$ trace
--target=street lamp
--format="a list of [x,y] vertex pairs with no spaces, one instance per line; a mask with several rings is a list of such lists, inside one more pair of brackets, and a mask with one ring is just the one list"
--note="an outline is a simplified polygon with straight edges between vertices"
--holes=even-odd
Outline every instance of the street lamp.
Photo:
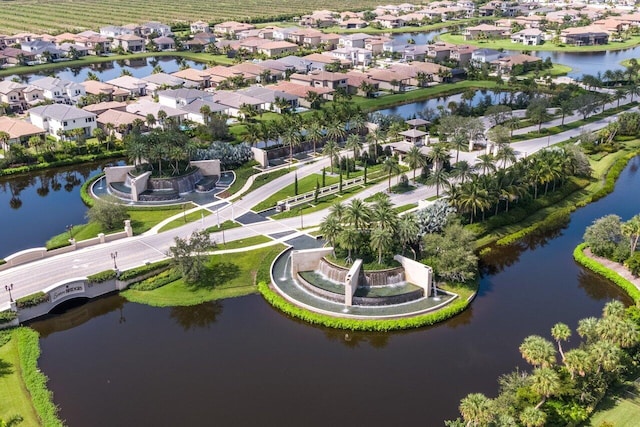
[[5,285],[5,289],[9,294],[11,304],[12,303],[14,302],[13,298],[12,297],[11,291],[13,290],[13,283],[9,284],[11,285]]
[[114,253],[113,251],[110,255],[113,261],[114,265],[114,270],[117,270],[117,266],[116,261],[118,254],[116,250]]
[[73,230],[73,225],[71,224],[66,226],[66,229],[69,234],[69,239],[73,239],[72,228]]

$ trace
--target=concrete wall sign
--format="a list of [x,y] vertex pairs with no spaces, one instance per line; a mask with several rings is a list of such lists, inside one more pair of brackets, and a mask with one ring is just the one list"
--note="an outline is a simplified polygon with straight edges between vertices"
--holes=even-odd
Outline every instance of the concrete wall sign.
[[54,302],[69,295],[80,293],[85,293],[85,286],[84,282],[74,282],[67,284],[63,285],[49,292],[51,302]]

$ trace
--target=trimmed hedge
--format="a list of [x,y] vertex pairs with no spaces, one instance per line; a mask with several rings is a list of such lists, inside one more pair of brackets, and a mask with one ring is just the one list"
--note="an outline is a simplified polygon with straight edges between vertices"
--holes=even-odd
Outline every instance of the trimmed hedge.
[[95,200],[90,195],[88,190],[91,185],[106,174],[101,173],[89,179],[84,182],[80,189],[80,195],[82,200],[85,205],[89,207],[93,207]]
[[13,331],[13,338],[17,340],[17,344],[23,379],[26,387],[31,397],[32,403],[43,426],[52,427],[63,427],[64,425],[57,415],[58,409],[53,402],[53,396],[51,391],[47,387],[48,378],[38,369],[37,362],[40,355],[39,336],[37,332],[29,328],[22,327]]
[[142,291],[150,291],[159,288],[175,281],[181,278],[182,274],[176,269],[170,269],[161,272],[158,274],[141,281],[131,286],[131,289]]
[[621,276],[616,272],[604,266],[598,262],[590,258],[583,253],[584,249],[587,247],[586,243],[581,243],[574,249],[573,256],[576,261],[577,262],[590,270],[606,278],[624,290],[636,303],[640,302],[640,290],[632,283]]
[[144,265],[136,268],[130,269],[125,271],[120,274],[119,280],[124,281],[128,281],[149,273],[157,271],[159,273],[169,268],[172,263],[172,259],[166,259],[153,263]]
[[49,301],[49,296],[43,292],[38,292],[33,294],[20,298],[16,300],[16,304],[18,308],[24,308],[33,307],[38,305]]
[[117,150],[109,152],[97,154],[83,155],[79,155],[71,158],[50,162],[45,162],[11,168],[0,169],[0,176],[12,175],[26,173],[33,171],[78,164],[106,159],[117,158],[123,158],[126,154],[126,150]]
[[15,311],[11,310],[0,311],[0,324],[12,322],[17,317],[17,313]]
[[116,278],[117,274],[115,270],[111,269],[109,270],[105,270],[89,276],[87,278],[88,283],[102,283]]
[[465,310],[471,301],[458,299],[445,307],[434,312],[407,318],[364,320],[334,317],[309,311],[294,305],[286,300],[275,291],[269,287],[266,282],[262,281],[257,285],[258,290],[269,304],[288,315],[316,325],[338,329],[345,329],[355,331],[378,331],[382,332],[422,327],[432,325],[450,318]]

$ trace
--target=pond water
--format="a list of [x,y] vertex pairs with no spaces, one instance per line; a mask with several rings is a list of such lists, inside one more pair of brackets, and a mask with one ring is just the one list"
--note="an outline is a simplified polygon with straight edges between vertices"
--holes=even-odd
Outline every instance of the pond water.
[[8,80],[17,77],[24,83],[47,76],[54,76],[76,82],[82,82],[86,80],[89,72],[94,73],[102,81],[106,81],[120,77],[122,70],[125,69],[131,72],[134,77],[141,78],[149,76],[152,72],[155,66],[160,66],[165,73],[172,73],[178,71],[182,63],[190,67],[201,69],[205,66],[204,64],[173,57],[150,57],[145,58],[126,60],[122,60],[92,64],[88,66],[80,67],[71,67],[54,69],[37,73],[5,77]]
[[613,70],[624,69],[620,62],[624,60],[633,58],[640,59],[640,45],[633,48],[621,50],[600,52],[532,52],[531,54],[545,59],[550,58],[553,63],[557,63],[569,66],[573,70],[567,75],[574,78],[581,78],[583,74],[589,74],[596,75],[599,71],[603,73],[607,70]]
[[600,216],[614,212],[626,219],[639,212],[640,158],[634,158],[622,173],[612,194],[574,213],[568,227],[495,252],[484,267],[478,296],[466,312],[435,327],[396,333],[353,333],[316,327],[291,319],[270,307],[257,295],[188,307],[156,308],[127,302],[118,296],[110,296],[67,311],[61,315],[30,324],[42,334],[40,368],[46,374],[62,419],[70,426],[155,425],[199,425],[212,424],[241,426],[266,425],[291,426],[363,425],[378,426],[398,425],[442,425],[442,420],[457,416],[458,400],[473,391],[496,395],[498,376],[519,367],[529,369],[518,353],[518,346],[530,333],[548,336],[551,326],[560,320],[575,328],[579,319],[598,314],[609,299],[630,300],[614,285],[576,265],[571,254],[588,224]]
[[80,188],[87,179],[102,171],[105,166],[115,164],[112,162],[101,162],[36,172],[17,176],[0,177],[0,216],[3,224],[0,242],[0,258],[4,257],[20,250],[36,247],[42,247],[49,238],[65,231],[66,225],[86,223],[85,214],[87,209],[80,197]]

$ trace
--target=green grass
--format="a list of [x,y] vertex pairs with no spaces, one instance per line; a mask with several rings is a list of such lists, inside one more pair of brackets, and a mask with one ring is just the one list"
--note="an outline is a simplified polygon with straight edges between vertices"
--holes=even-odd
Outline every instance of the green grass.
[[174,220],[168,223],[160,228],[159,232],[162,232],[170,230],[192,222],[199,221],[203,216],[206,217],[212,214],[212,212],[206,209],[201,209],[201,210],[188,214],[183,217]]
[[24,381],[22,373],[23,368],[20,363],[18,341],[14,336],[18,329],[0,332],[0,344],[3,340],[3,336],[8,335],[11,339],[5,344],[0,347],[0,400],[2,404],[0,407],[0,419],[6,420],[15,415],[20,415],[24,420],[21,425],[30,426],[38,426],[40,423],[34,407],[31,402],[31,398]]
[[242,226],[241,224],[230,220],[229,220],[222,222],[219,227],[216,225],[207,228],[206,231],[210,233],[213,233],[234,228],[237,228]]
[[253,167],[253,162],[250,162],[250,164],[244,165],[238,168],[233,171],[235,175],[235,180],[231,186],[227,190],[220,194],[221,197],[226,197],[230,195],[234,194],[240,190],[251,176],[261,172]]
[[217,242],[216,250],[223,250],[236,249],[248,247],[265,243],[272,241],[272,239],[266,236],[262,235],[258,235],[238,240],[231,241],[224,244],[219,242]]
[[395,212],[400,213],[404,212],[417,207],[419,205],[416,203],[410,203],[408,204],[397,206],[393,208]]
[[199,283],[193,285],[187,284],[181,279],[151,291],[139,291],[130,289],[120,293],[130,301],[156,306],[185,306],[194,305],[209,301],[245,295],[256,292],[257,279],[264,279],[265,273],[268,278],[268,270],[273,260],[286,247],[280,244],[268,247],[239,253],[212,256],[208,265],[208,273],[206,279]]
[[[257,212],[262,211],[270,208],[276,206],[278,201],[294,196],[295,191],[294,176],[291,176],[291,184],[272,194],[251,209]],[[315,173],[298,179],[298,195],[313,191],[316,189],[316,182],[322,184],[322,177],[321,173]],[[339,182],[339,177],[327,174],[325,178],[326,187]],[[342,179],[346,179],[344,175]]]
[[392,29],[384,28],[379,29],[375,28],[367,27],[363,29],[343,29],[338,26],[327,27],[323,29],[323,32],[343,34],[354,33],[380,34],[393,33],[413,33],[426,32],[459,25],[470,25],[482,22],[497,20],[497,17],[484,17],[480,18],[472,18],[449,21],[426,25],[418,26],[406,26]]
[[628,390],[636,394],[640,394],[638,387],[634,385],[620,387],[621,389],[612,395],[608,395],[596,408],[596,410],[590,418],[588,423],[583,424],[586,426],[598,427],[607,422],[616,427],[631,426],[637,425],[640,415],[640,399],[631,396],[624,391]]
[[541,45],[533,46],[525,46],[519,43],[512,43],[510,39],[474,40],[464,40],[464,35],[456,35],[449,33],[439,35],[440,40],[450,43],[462,45],[470,45],[494,49],[500,49],[518,51],[548,51],[571,52],[597,52],[602,51],[626,49],[640,44],[640,36],[634,36],[623,42],[611,42],[605,45],[587,46],[568,46],[558,45],[548,42]]
[[[571,67],[561,64],[556,64],[554,63],[551,68],[538,71],[538,75],[541,77],[547,75],[554,77],[567,75],[568,73],[572,71]],[[536,71],[529,71],[516,77],[521,78],[530,78],[535,77]]]

